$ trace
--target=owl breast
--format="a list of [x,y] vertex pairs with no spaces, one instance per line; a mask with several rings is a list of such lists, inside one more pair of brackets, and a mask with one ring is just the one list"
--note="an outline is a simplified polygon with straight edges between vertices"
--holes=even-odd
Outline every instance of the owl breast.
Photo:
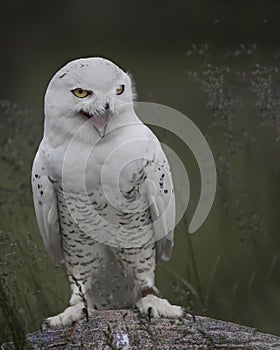
[[89,240],[94,240],[101,243],[116,247],[140,247],[152,237],[152,221],[148,202],[144,195],[140,192],[141,184],[146,180],[143,171],[136,173],[132,173],[129,181],[125,180],[122,176],[119,182],[119,191],[115,191],[114,183],[107,183],[102,185],[99,181],[89,181],[81,191],[73,191],[62,187],[63,185],[56,184],[56,190],[58,201],[58,207],[61,227],[68,232],[66,239],[73,233],[77,239],[85,243]]

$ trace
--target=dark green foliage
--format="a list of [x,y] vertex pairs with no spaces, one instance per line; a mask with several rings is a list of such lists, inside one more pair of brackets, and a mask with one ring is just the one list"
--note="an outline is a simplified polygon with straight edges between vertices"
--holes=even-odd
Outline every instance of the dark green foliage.
[[[169,264],[161,263],[157,275],[157,284],[163,296],[192,310],[196,313],[247,324],[267,332],[279,333],[280,287],[279,230],[280,166],[279,159],[280,113],[279,53],[267,55],[260,54],[255,46],[241,46],[234,50],[215,54],[206,46],[194,46],[186,52],[185,65],[176,68],[186,81],[179,86],[168,85],[162,76],[154,88],[161,98],[161,103],[172,101],[174,108],[179,102],[181,111],[196,123],[207,138],[215,158],[218,176],[217,195],[210,215],[196,234],[190,235],[185,231],[196,205],[200,189],[199,171],[191,154],[177,137],[159,128],[154,130],[162,141],[175,150],[186,166],[190,178],[191,194],[189,206],[184,219],[177,227],[175,247],[172,259]],[[53,267],[42,244],[36,223],[31,196],[30,175],[32,161],[42,134],[42,120],[29,111],[24,111],[9,101],[0,101],[0,196],[0,298],[0,343],[11,339],[20,350],[18,341],[25,345],[24,332],[38,329],[42,319],[63,310],[69,299],[69,287],[64,269]],[[148,75],[144,76],[145,84],[137,91],[143,94],[155,82],[146,80]],[[109,328],[105,334],[111,347],[115,345]],[[172,66],[177,67],[175,58]],[[169,96],[174,93],[174,100]]]
[[[0,308],[2,316],[5,321],[5,323],[2,330],[6,337],[12,342],[15,349],[22,350],[30,349],[32,348],[29,344],[26,338],[25,331],[23,328],[23,324],[22,320],[18,319],[16,309],[17,307],[15,302],[12,298],[10,291],[8,290],[4,279],[0,279]],[[6,345],[5,349],[9,349],[9,345]]]

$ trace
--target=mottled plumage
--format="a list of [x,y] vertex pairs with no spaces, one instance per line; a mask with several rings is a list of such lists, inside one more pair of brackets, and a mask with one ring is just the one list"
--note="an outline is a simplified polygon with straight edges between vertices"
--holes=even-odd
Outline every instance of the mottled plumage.
[[154,316],[179,316],[182,312],[181,307],[170,305],[166,300],[159,298],[154,282],[155,265],[160,259],[169,260],[173,245],[173,231],[175,223],[175,204],[171,174],[167,160],[156,137],[138,118],[133,109],[133,92],[130,77],[110,61],[100,58],[89,58],[72,61],[56,73],[48,87],[45,99],[45,126],[44,135],[33,164],[32,179],[34,202],[39,228],[45,245],[52,260],[57,264],[65,262],[72,290],[70,305],[63,313],[45,320],[42,328],[67,325],[83,317],[85,308],[92,315],[95,309],[122,308],[136,305],[141,311],[146,313],[151,309]]

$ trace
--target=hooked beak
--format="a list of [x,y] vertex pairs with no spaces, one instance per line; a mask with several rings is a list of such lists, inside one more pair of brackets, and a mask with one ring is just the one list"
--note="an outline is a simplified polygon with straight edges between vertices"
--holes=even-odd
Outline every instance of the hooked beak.
[[97,132],[100,137],[103,138],[105,135],[106,129],[110,115],[109,105],[106,105],[105,111],[101,113],[96,114],[92,114],[88,112],[86,112],[82,110],[80,112],[85,119],[90,121],[93,125]]

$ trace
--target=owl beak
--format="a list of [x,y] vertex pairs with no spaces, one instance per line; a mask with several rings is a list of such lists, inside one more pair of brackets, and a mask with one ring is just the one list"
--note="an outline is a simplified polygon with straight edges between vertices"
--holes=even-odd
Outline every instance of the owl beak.
[[99,114],[91,118],[90,117],[90,122],[92,123],[100,137],[102,138],[105,136],[106,128],[108,123],[109,115],[110,114],[109,111],[105,111],[105,113]]
[[110,111],[109,108],[110,107],[106,108],[104,112],[93,115],[82,110],[81,113],[86,120],[90,120],[88,121],[93,125],[97,132],[100,137],[103,138],[105,135],[106,129],[110,115]]

